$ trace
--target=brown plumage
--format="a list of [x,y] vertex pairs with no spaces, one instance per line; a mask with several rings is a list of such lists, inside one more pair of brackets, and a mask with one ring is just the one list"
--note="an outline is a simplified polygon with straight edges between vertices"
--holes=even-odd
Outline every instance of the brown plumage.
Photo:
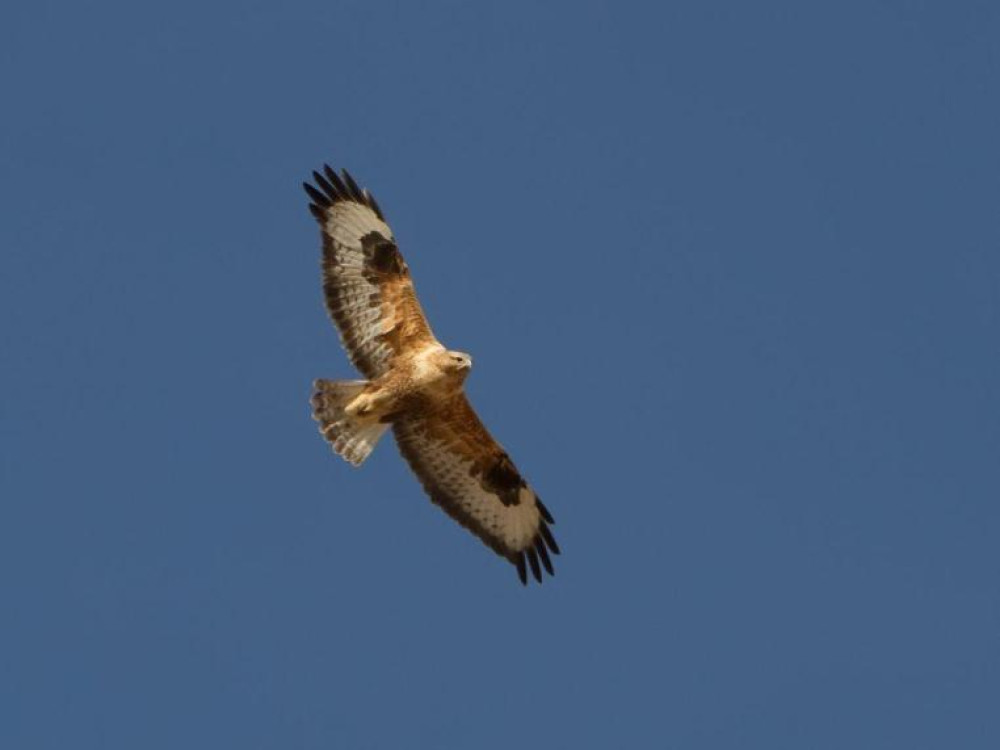
[[375,199],[344,171],[339,175],[327,165],[322,172],[313,172],[315,185],[303,184],[311,200],[309,209],[322,228],[323,285],[327,306],[349,357],[367,380],[337,382],[317,379],[312,403],[314,417],[335,451],[357,466],[366,459],[384,432],[391,426],[401,452],[433,502],[516,567],[520,580],[526,584],[528,571],[541,583],[543,571],[554,574],[550,553],[560,553],[549,527],[552,516],[478,417],[464,394],[463,383],[472,365],[469,355],[446,350],[433,334],[417,298],[409,270]]

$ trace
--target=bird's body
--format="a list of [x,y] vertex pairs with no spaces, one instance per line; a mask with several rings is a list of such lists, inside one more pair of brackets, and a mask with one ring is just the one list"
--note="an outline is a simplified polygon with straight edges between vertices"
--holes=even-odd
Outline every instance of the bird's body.
[[361,190],[345,170],[340,176],[327,166],[323,173],[313,172],[316,186],[305,184],[311,211],[320,224],[323,238],[323,280],[328,310],[339,330],[344,348],[367,380],[349,381],[316,380],[312,404],[316,421],[335,451],[356,466],[362,464],[387,429],[392,428],[401,451],[434,503],[516,566],[522,583],[526,581],[528,567],[539,582],[542,568],[553,575],[550,553],[560,552],[548,527],[554,519],[476,415],[464,393],[463,384],[472,366],[471,356],[448,350],[435,338],[419,304],[407,266],[377,203],[367,190]]
[[430,344],[369,383],[361,393],[345,406],[345,413],[349,416],[378,421],[386,419],[397,413],[425,409],[459,394],[471,364],[471,359],[466,355],[456,352],[450,352],[438,345]]

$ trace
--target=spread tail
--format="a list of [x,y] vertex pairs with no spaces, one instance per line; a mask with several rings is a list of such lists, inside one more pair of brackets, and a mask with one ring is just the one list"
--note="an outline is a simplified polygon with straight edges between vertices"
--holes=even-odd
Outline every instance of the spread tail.
[[367,381],[331,381],[320,379],[314,382],[315,391],[312,397],[313,417],[319,424],[320,432],[331,444],[334,451],[355,466],[360,465],[369,455],[385,431],[389,428],[389,424],[348,416],[343,409],[368,386]]

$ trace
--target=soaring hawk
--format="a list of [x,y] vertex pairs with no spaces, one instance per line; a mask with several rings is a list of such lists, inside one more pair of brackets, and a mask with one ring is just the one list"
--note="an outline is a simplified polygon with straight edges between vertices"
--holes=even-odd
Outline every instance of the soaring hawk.
[[313,416],[334,451],[355,466],[364,462],[386,430],[391,427],[400,450],[433,502],[516,567],[521,582],[526,585],[528,568],[536,580],[542,582],[542,569],[553,575],[550,553],[560,553],[549,527],[555,520],[478,417],[464,394],[463,385],[473,363],[470,355],[448,350],[436,339],[418,301],[409,271],[376,199],[344,170],[339,175],[327,165],[322,172],[313,171],[314,184],[303,183],[311,201],[309,209],[320,225],[322,236],[323,286],[328,309],[350,359],[366,379],[353,381],[315,380],[312,400]]

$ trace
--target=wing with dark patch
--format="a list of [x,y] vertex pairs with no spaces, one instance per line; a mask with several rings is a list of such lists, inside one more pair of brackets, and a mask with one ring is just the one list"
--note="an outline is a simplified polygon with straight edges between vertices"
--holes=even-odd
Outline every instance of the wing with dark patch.
[[314,185],[305,182],[304,187],[311,200],[309,208],[321,226],[323,245],[323,286],[328,310],[340,333],[343,344],[353,363],[370,380],[391,369],[393,359],[404,353],[436,341],[417,299],[409,270],[375,199],[367,190],[362,190],[345,170],[339,175],[327,165],[322,172],[313,172]]
[[488,432],[463,394],[459,394],[440,407],[400,418],[394,424],[394,431],[401,453],[408,462],[433,502],[439,505],[454,519],[474,533],[493,550],[516,566],[522,583],[526,583],[529,568],[536,580],[542,582],[542,570],[554,575],[550,552],[558,555],[559,549],[549,527],[554,521],[548,511],[520,474],[507,454]]

